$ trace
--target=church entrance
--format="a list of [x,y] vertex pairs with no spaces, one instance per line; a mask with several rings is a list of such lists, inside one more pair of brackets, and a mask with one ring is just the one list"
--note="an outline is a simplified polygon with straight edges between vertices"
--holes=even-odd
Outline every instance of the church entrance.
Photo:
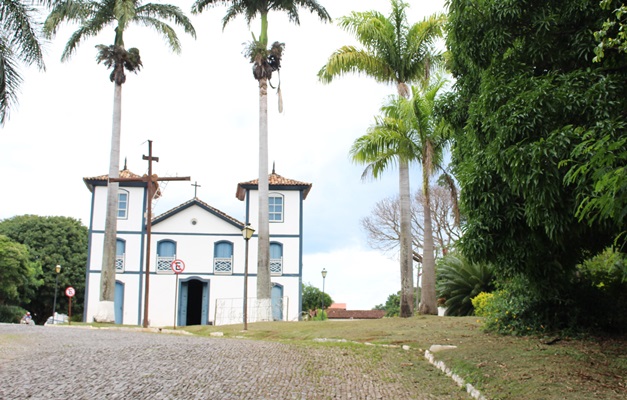
[[178,317],[177,326],[199,325],[206,325],[208,320],[209,282],[198,278],[190,278],[180,281],[178,307],[177,313]]

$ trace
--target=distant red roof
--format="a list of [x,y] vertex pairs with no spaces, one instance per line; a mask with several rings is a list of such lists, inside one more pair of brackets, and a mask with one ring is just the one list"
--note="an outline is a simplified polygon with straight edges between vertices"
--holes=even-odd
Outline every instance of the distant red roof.
[[341,309],[346,310],[347,308],[347,304],[345,303],[333,303],[327,308],[330,309]]
[[337,309],[327,308],[327,315],[329,319],[379,319],[384,317],[386,312],[385,310],[355,310]]

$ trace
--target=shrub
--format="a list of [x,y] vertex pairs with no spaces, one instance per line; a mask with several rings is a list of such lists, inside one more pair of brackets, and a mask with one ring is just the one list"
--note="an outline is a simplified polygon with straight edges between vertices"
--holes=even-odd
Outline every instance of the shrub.
[[25,314],[26,310],[22,308],[17,306],[5,305],[0,305],[0,322],[7,323],[19,323],[21,319]]
[[460,254],[450,254],[439,261],[437,271],[438,277],[436,288],[438,296],[446,299],[444,306],[447,307],[446,315],[453,316],[465,316],[474,314],[474,308],[471,299],[475,297],[482,292],[489,292],[494,289],[492,268],[488,264],[482,263],[472,263]]
[[487,309],[490,305],[493,300],[494,294],[492,293],[482,292],[478,294],[478,295],[471,299],[472,304],[474,308],[475,315],[482,317],[487,316]]
[[326,320],[328,319],[326,311],[319,309],[317,309],[317,311],[315,315],[313,316],[312,320],[317,321],[321,321]]

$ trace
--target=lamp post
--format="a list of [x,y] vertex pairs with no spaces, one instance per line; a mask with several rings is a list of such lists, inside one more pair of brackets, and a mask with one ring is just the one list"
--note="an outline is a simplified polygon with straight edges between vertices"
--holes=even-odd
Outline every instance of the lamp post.
[[246,224],[242,231],[242,234],[245,241],[245,260],[244,283],[243,312],[244,330],[247,331],[247,304],[248,282],[248,263],[249,245],[249,241],[253,234],[255,230],[249,225],[251,224]]
[[56,275],[55,276],[55,292],[53,306],[53,313],[52,317],[53,317],[52,323],[55,324],[56,322],[55,323],[56,317],[55,319],[56,309],[57,294],[58,286],[58,278],[61,268],[61,267],[58,263],[55,268]]
[[325,284],[325,280],[327,273],[326,269],[323,268],[323,270],[321,272],[323,278],[323,282],[322,299],[322,311],[324,311],[324,302]]

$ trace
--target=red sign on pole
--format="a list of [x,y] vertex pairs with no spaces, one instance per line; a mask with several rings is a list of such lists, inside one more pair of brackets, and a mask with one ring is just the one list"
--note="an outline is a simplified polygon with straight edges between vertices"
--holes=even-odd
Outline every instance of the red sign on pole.
[[71,298],[72,297],[75,295],[75,289],[72,287],[67,287],[65,291],[66,296]]
[[183,261],[178,259],[171,262],[171,268],[175,274],[179,274],[183,272],[185,269],[185,265]]

